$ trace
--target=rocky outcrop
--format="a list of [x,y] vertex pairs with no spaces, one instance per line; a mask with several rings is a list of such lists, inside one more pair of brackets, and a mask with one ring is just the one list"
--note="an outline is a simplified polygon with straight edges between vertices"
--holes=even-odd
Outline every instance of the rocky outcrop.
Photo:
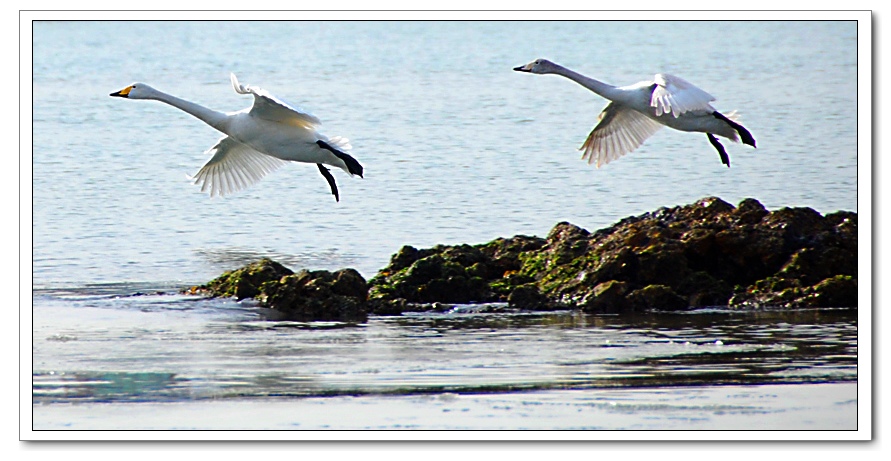
[[368,288],[365,280],[355,269],[342,269],[334,272],[302,270],[296,273],[276,262],[268,259],[262,259],[243,268],[227,272],[205,285],[191,289],[192,293],[200,293],[214,297],[234,297],[238,299],[252,298],[258,300],[261,306],[275,311],[274,318],[300,321],[363,321],[367,320],[366,303]]
[[841,211],[824,216],[810,208],[784,208],[771,212],[755,199],[745,199],[737,207],[713,196],[685,206],[666,208],[624,219],[607,228],[591,232],[566,222],[557,224],[546,238],[523,236],[500,238],[482,245],[438,245],[426,250],[405,246],[392,256],[389,264],[367,283],[355,270],[294,272],[268,259],[225,274],[195,291],[221,297],[254,298],[289,318],[299,320],[364,320],[367,312],[389,316],[409,311],[439,309],[449,304],[506,303],[509,307],[526,310],[578,309],[593,313],[616,313],[646,310],[680,310],[709,306],[744,308],[857,307],[857,213]]
[[771,212],[755,199],[745,199],[737,207],[712,196],[689,205],[662,209],[626,219],[593,233],[569,223],[558,223],[545,238],[519,236],[479,245],[437,246],[426,250],[405,246],[391,258],[390,264],[371,279],[369,299],[375,304],[374,312],[390,312],[431,303],[465,303],[505,301],[512,307],[524,309],[581,309],[588,312],[621,312],[652,309],[677,310],[708,306],[757,307],[857,307],[857,214],[842,211],[824,216],[809,208],[785,208]]
[[[530,284],[533,279],[518,274],[521,264],[519,257],[521,253],[538,250],[544,243],[544,239],[536,237],[517,236],[509,239],[500,238],[483,245],[438,245],[432,248],[420,250],[410,246],[405,246],[392,256],[390,264],[369,281],[369,300],[374,313],[388,313],[397,310],[426,310],[431,303],[459,304],[496,302],[501,301],[521,303],[526,309],[544,306],[531,302],[529,296],[537,293],[537,288]],[[519,287],[520,292],[510,298]]]
[[225,272],[222,275],[202,286],[191,288],[192,293],[197,292],[214,297],[234,297],[239,300],[257,297],[262,291],[263,285],[276,282],[285,276],[292,275],[293,271],[274,261],[267,258],[262,259],[239,269]]
[[745,199],[737,207],[712,196],[686,206],[664,208],[639,216],[624,219],[611,227],[592,233],[568,223],[560,223],[551,231],[542,250],[521,255],[523,264],[520,273],[533,278],[546,296],[569,307],[577,307],[590,312],[608,312],[647,309],[675,310],[706,306],[754,307],[759,306],[795,307],[823,306],[856,307],[857,241],[855,213],[839,212],[824,216],[809,208],[784,208],[770,213],[755,199]]

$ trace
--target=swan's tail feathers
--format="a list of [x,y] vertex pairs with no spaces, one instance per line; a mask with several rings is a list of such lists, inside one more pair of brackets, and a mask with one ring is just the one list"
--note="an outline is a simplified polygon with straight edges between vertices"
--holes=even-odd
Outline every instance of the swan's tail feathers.
[[336,137],[326,141],[324,140],[318,140],[316,143],[318,146],[331,152],[344,163],[349,174],[363,177],[363,172],[364,170],[361,164],[354,158],[340,149],[347,149],[350,143],[344,138]]
[[321,164],[317,164],[318,168],[319,168],[320,172],[327,181],[330,187],[331,191],[335,198],[338,203],[339,201],[339,195],[337,187],[333,175],[331,175],[330,170]]
[[717,118],[729,124],[739,135],[739,137],[743,144],[749,145],[756,148],[756,142],[754,138],[748,130],[738,123],[740,118],[738,113],[734,110],[726,115],[726,116],[716,111],[712,114]]
[[711,144],[718,152],[720,157],[723,164],[727,165],[728,169],[730,166],[730,160],[728,155],[725,149],[715,136],[710,133],[706,133],[709,140]]
[[328,139],[327,142],[330,145],[342,151],[346,151],[352,149],[352,147],[348,139],[344,137],[340,136],[335,136]]
[[730,120],[738,123],[741,122],[741,116],[738,112],[737,110],[733,110],[731,111],[725,115],[726,118]]

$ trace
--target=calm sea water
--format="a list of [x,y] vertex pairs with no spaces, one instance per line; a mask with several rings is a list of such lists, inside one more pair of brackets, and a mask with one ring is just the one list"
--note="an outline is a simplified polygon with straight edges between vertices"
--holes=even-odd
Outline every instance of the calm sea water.
[[[376,320],[357,326],[292,325],[264,321],[252,306],[171,295],[178,287],[202,282],[265,255],[296,269],[354,268],[371,278],[400,246],[482,242],[518,234],[543,236],[560,220],[596,230],[627,216],[716,195],[732,203],[754,196],[768,207],[809,206],[821,212],[857,209],[857,31],[855,22],[88,22],[39,22],[33,24],[33,355],[35,428],[125,427],[113,409],[135,405],[151,416],[168,411],[138,403],[205,408],[212,402],[275,398],[303,404],[328,396],[331,408],[349,408],[341,396],[370,396],[374,405],[411,408],[419,396],[456,398],[469,393],[566,399],[561,409],[590,408],[584,397],[561,393],[615,387],[664,390],[666,386],[701,386],[714,406],[696,407],[732,427],[748,424],[745,407],[776,390],[757,392],[737,410],[720,413],[729,400],[723,387],[792,384],[807,393],[837,385],[838,403],[816,413],[842,410],[843,428],[856,427],[857,313],[744,315],[719,312],[640,319],[603,319],[570,315],[486,314],[465,312]],[[107,95],[137,81],[219,110],[240,110],[252,102],[231,90],[229,72],[321,117],[325,134],[347,136],[366,172],[364,180],[335,172],[342,201],[336,203],[314,165],[290,164],[236,195],[211,199],[189,181],[220,134],[190,116],[158,102],[121,100]],[[540,56],[612,84],[631,84],[663,71],[681,76],[714,94],[718,111],[738,110],[759,149],[727,144],[733,167],[724,168],[705,136],[662,130],[633,153],[598,170],[580,160],[578,150],[606,101],[566,79],[510,71]],[[646,413],[651,401],[632,392],[631,408]],[[601,423],[574,420],[558,427],[603,428]],[[492,427],[471,418],[448,427]],[[548,417],[526,419],[525,427],[547,427]],[[152,428],[174,428],[173,421],[149,418]],[[213,426],[208,420],[184,424],[192,429]],[[620,424],[621,428],[639,427],[641,416]],[[669,401],[662,417],[684,405]],[[800,420],[779,418],[788,425],[807,428]],[[605,396],[597,409],[616,401]],[[665,422],[662,427],[698,428]],[[435,427],[425,418],[417,427]]]

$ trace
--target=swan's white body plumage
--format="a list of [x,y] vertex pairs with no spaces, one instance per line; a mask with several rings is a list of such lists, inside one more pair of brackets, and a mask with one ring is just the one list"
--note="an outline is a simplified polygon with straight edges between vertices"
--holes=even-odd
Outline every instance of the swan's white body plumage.
[[[195,116],[226,135],[206,152],[212,157],[193,177],[195,183],[212,196],[229,194],[247,188],[289,161],[329,165],[342,169],[350,174],[362,174],[361,166],[354,166],[353,171],[341,157],[320,145],[320,141],[344,153],[351,148],[347,139],[340,137],[329,138],[317,131],[322,122],[314,115],[281,101],[262,89],[248,85],[241,85],[235,75],[230,74],[231,83],[237,94],[253,94],[254,100],[252,107],[237,112],[221,113],[162,92],[142,83],[136,83],[112,95],[135,99],[152,99],[167,103]],[[332,183],[332,192],[336,189]]]
[[[716,110],[710,104],[716,98],[681,78],[665,73],[656,74],[653,80],[620,87],[609,85],[582,75],[546,60],[540,59],[513,70],[542,74],[552,73],[569,78],[610,101],[598,117],[598,122],[580,149],[584,152],[582,158],[600,167],[638,148],[651,136],[664,126],[687,132],[700,132],[722,136],[735,142],[739,140],[737,129],[715,116]],[[726,117],[735,121],[735,112]]]

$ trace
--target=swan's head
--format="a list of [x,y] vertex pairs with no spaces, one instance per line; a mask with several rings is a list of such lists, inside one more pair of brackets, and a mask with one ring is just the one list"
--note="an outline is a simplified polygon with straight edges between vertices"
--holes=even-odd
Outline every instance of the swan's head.
[[143,83],[135,83],[117,92],[109,94],[111,96],[132,99],[154,99],[158,92],[153,88]]
[[553,73],[557,67],[557,65],[545,59],[537,59],[528,64],[514,68],[513,70],[522,72],[526,72],[530,73],[539,74]]

